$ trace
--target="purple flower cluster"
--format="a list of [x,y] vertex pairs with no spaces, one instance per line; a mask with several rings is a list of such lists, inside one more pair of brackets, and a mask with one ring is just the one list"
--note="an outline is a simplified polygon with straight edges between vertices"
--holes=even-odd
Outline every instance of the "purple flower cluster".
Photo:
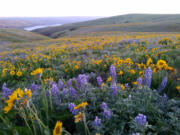
[[129,84],[127,82],[125,85],[125,89],[129,89]]
[[139,133],[132,133],[132,135],[142,135]]
[[168,80],[167,77],[164,77],[164,78],[157,90],[160,92],[162,92],[165,88],[167,84]]
[[6,87],[6,83],[3,83],[2,89],[3,95],[3,97],[7,99],[9,96],[10,94],[11,96],[11,90],[10,89]]
[[100,77],[102,76],[98,76],[97,78],[97,82],[99,86],[101,86],[103,82],[102,78]]
[[106,119],[110,119],[111,115],[111,113],[108,109],[107,104],[104,102],[102,102],[101,107],[102,110],[104,110],[103,115]]
[[63,81],[60,79],[58,81],[58,85],[57,85],[60,90],[63,90],[65,86],[64,85]]
[[84,85],[88,83],[88,76],[84,74],[79,74],[77,80],[79,87],[83,87]]
[[145,115],[141,114],[137,114],[139,115],[135,117],[135,119],[136,123],[142,126],[143,126],[147,123],[147,119]]
[[106,103],[104,102],[102,102],[101,107],[102,111],[103,110],[108,108]]
[[99,119],[97,115],[93,123],[94,126],[97,127],[101,126],[101,120],[100,117]]
[[116,80],[116,69],[114,65],[111,65],[110,68],[110,75],[112,79],[113,82],[117,81]]
[[103,113],[103,115],[106,119],[110,119],[111,115],[111,112],[109,110],[105,109]]
[[150,88],[151,84],[152,76],[152,71],[150,67],[148,67],[145,72],[144,79],[144,85],[145,85]]
[[57,96],[59,90],[56,83],[54,82],[50,85],[52,85],[51,90],[52,96]]
[[142,85],[142,78],[140,76],[137,80],[137,86],[139,89]]
[[78,110],[74,110],[75,105],[73,104],[75,103],[70,103],[68,106],[70,112],[74,115],[76,115]]
[[70,87],[69,91],[71,96],[74,98],[77,98],[77,94],[76,90],[72,87]]
[[30,86],[31,91],[32,90],[35,90],[36,91],[41,89],[41,86],[38,85],[34,83],[33,82]]
[[111,86],[111,94],[112,96],[116,96],[118,92],[118,88],[116,84],[117,83],[113,83]]

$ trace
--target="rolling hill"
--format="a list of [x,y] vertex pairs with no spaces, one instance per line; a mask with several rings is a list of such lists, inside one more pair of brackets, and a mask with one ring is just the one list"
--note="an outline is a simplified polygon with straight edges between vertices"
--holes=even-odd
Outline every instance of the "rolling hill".
[[0,45],[9,43],[24,42],[32,41],[43,40],[47,40],[51,38],[42,35],[26,31],[18,29],[0,29]]
[[69,36],[73,35],[89,33],[96,32],[118,31],[133,32],[180,32],[180,14],[126,14],[128,15],[123,15],[110,17],[104,18],[88,21],[77,23],[75,23],[67,24],[55,27],[50,27],[34,30],[34,32],[48,36],[53,38],[57,38],[63,36]]

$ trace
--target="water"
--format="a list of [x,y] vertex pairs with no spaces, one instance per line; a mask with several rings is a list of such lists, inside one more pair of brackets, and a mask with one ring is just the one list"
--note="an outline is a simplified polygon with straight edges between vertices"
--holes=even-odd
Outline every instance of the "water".
[[30,31],[41,28],[50,27],[63,25],[61,24],[52,24],[50,25],[40,25],[29,27],[24,28],[24,30]]

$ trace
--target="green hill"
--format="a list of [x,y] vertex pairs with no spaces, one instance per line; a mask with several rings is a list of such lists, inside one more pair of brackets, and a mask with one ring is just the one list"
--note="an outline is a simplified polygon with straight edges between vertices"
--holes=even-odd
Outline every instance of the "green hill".
[[51,38],[42,35],[26,31],[17,29],[0,29],[0,44],[15,42],[23,42],[32,41],[43,40],[47,40]]
[[67,35],[71,35],[82,34],[92,32],[97,32],[116,31],[137,32],[180,32],[180,14],[127,14],[129,15],[112,16],[114,17],[103,18],[90,21],[68,24],[56,27],[51,27],[34,30],[34,32],[35,32],[54,38],[56,38]]

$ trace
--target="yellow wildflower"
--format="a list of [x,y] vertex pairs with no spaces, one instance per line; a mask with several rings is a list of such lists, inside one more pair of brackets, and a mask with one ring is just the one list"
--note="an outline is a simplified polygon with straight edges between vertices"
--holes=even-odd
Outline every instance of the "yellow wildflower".
[[15,75],[15,71],[11,70],[13,71],[10,71],[10,75],[12,76]]
[[86,102],[82,102],[82,103],[78,105],[75,107],[74,106],[74,110],[76,110],[80,108],[83,108],[89,104]]
[[126,90],[125,89],[125,87],[122,83],[121,86],[122,91]]
[[83,115],[84,117],[83,113],[79,112],[76,116],[75,114],[75,123],[77,123],[82,120],[83,120]]
[[135,74],[136,73],[134,69],[132,69],[129,71],[131,74]]
[[167,61],[162,60],[158,60],[157,65],[158,68],[160,69],[167,65],[166,62]]
[[121,69],[118,74],[121,75],[123,75],[123,71]]
[[42,68],[38,68],[30,73],[32,74],[30,75],[34,76],[38,74],[42,74],[43,70]]
[[176,88],[180,94],[180,85],[179,85],[177,86],[176,87]]
[[20,71],[19,71],[15,74],[19,77],[22,76],[22,72]]
[[111,80],[111,76],[109,76],[107,80],[106,81],[106,82],[110,82]]
[[149,66],[152,61],[151,57],[150,59],[149,57],[146,64],[146,66]]
[[79,69],[79,67],[80,66],[76,65],[75,64],[74,69],[78,70],[76,69]]
[[57,122],[53,131],[53,135],[61,135],[62,129],[62,122],[58,121]]

